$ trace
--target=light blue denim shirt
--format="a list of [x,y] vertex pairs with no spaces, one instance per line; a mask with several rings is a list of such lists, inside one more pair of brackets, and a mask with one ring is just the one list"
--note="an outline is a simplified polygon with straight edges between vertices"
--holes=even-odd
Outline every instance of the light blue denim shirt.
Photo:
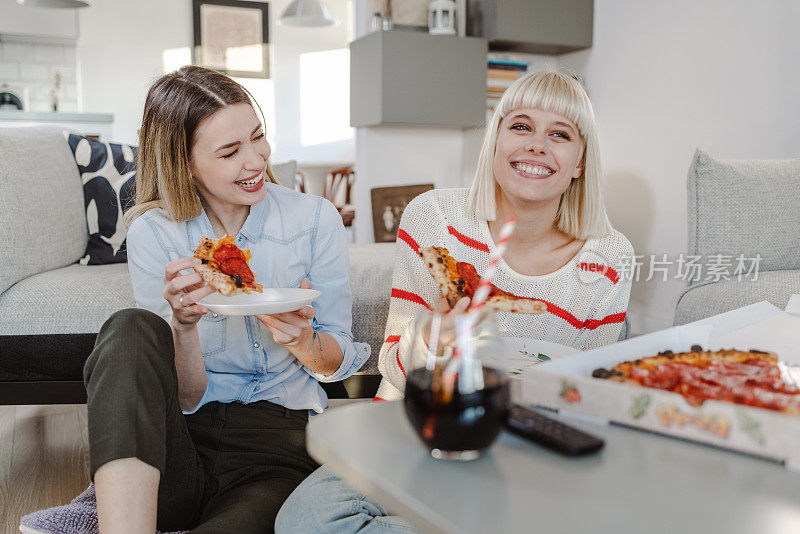
[[[342,348],[343,360],[337,371],[329,376],[320,375],[303,366],[285,347],[276,343],[270,331],[253,316],[227,316],[209,312],[197,324],[202,354],[208,377],[207,389],[199,404],[191,413],[210,401],[248,403],[265,400],[293,409],[306,409],[321,413],[328,405],[327,396],[317,381],[330,382],[342,380],[357,371],[369,359],[370,347],[363,343],[354,343],[351,331],[352,300],[348,272],[349,266],[346,236],[340,215],[331,203],[319,197],[299,193],[268,182],[266,199],[253,206],[235,241],[240,248],[252,250],[250,264],[258,282],[266,288],[298,287],[301,280],[306,278],[321,295],[312,304],[316,311],[312,326],[319,332],[332,335]],[[192,255],[201,237],[216,237],[205,212],[196,218],[182,223],[172,221],[162,209],[153,209],[135,219],[127,234],[128,266],[137,307],[150,310],[170,322],[172,311],[164,296],[164,269],[168,262]]]

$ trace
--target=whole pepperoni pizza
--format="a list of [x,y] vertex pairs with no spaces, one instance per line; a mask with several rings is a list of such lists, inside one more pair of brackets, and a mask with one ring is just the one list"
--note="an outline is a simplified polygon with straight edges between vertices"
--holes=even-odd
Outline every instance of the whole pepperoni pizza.
[[733,349],[716,351],[705,351],[695,344],[690,352],[676,353],[666,351],[654,356],[619,363],[610,369],[600,368],[593,371],[593,377],[680,393],[692,405],[699,406],[706,400],[718,400],[800,415],[800,386],[797,379],[796,367],[779,362],[776,354],[757,350],[742,351]]

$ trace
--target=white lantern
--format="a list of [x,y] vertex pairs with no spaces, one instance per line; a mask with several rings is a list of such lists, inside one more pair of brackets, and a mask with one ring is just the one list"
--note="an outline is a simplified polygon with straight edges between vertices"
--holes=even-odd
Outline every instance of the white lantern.
[[456,35],[455,22],[456,4],[454,0],[434,0],[429,4],[428,19],[429,33],[435,35]]

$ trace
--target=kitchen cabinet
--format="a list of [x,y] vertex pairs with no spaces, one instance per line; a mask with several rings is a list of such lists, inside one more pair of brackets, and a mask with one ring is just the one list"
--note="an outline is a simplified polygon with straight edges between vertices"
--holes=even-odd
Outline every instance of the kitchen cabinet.
[[69,9],[43,8],[21,5],[12,0],[5,0],[0,3],[0,42],[36,42],[50,44],[74,44],[79,37],[78,13],[76,8]]

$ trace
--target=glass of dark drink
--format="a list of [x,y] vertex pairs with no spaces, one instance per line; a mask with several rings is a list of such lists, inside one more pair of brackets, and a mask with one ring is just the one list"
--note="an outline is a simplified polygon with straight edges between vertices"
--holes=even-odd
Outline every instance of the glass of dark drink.
[[411,425],[434,458],[452,460],[472,460],[480,457],[496,439],[507,416],[510,403],[509,379],[502,365],[495,365],[503,347],[493,315],[463,316],[456,320],[444,318],[430,313],[421,313],[415,318],[412,368],[407,371],[404,407]]

